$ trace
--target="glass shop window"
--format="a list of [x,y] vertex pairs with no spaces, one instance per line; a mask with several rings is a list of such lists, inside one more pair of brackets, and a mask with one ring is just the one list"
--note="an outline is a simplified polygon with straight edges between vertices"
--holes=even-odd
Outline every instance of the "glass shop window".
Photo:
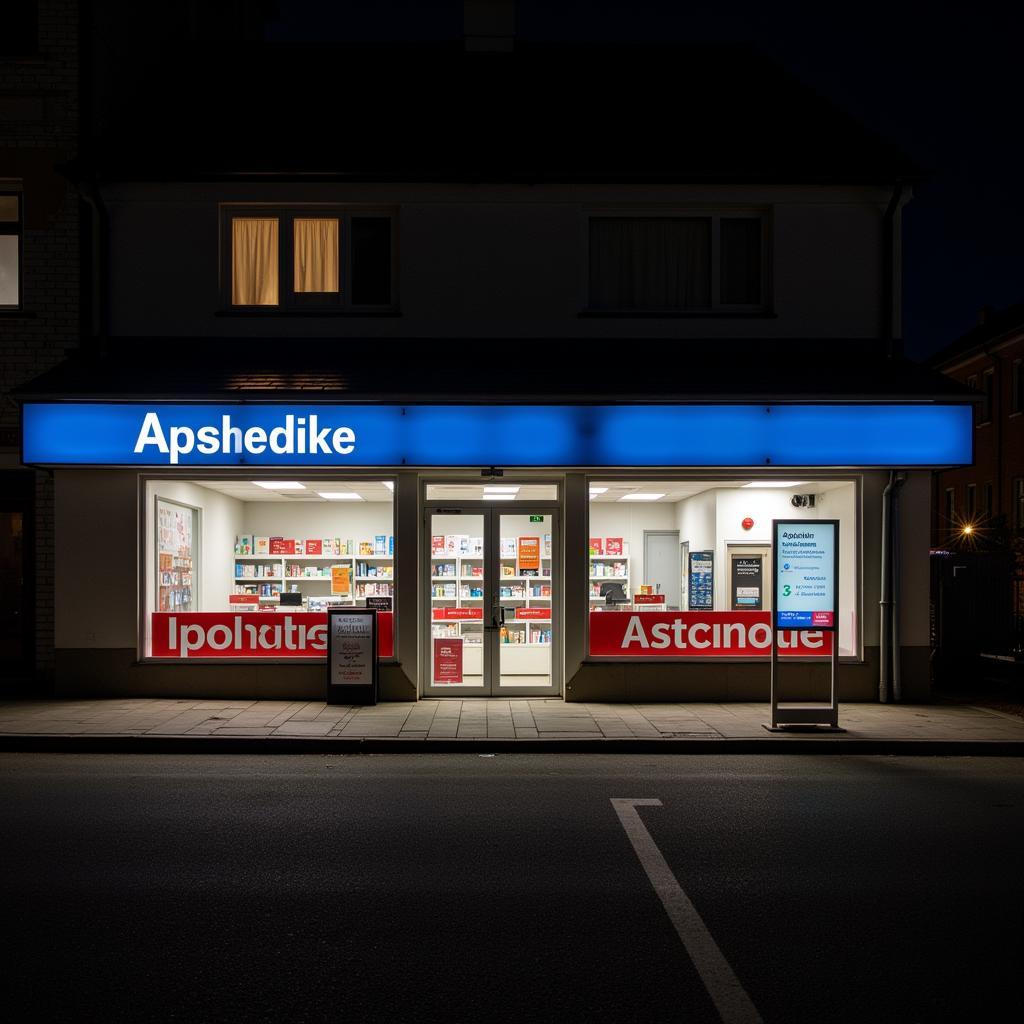
[[145,521],[144,656],[164,658],[229,657],[295,658],[324,656],[319,629],[330,607],[370,606],[379,609],[384,657],[392,657],[395,586],[395,548],[392,480],[233,477],[222,479],[151,479],[146,482]]
[[[857,580],[859,552],[857,526],[858,489],[855,480],[787,480],[749,476],[723,480],[592,480],[589,487],[588,590],[591,656],[749,657],[765,655],[772,590],[771,520],[775,519],[840,520],[839,653],[848,657],[859,652]],[[818,636],[800,654],[823,653]],[[687,630],[697,630],[689,642]]]

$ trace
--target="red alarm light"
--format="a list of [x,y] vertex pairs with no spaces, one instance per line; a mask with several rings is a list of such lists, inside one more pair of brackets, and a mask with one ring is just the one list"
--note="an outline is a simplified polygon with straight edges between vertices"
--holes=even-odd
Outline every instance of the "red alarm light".
[[743,519],[741,524],[744,530],[750,530],[754,525],[754,521],[751,517],[747,517]]

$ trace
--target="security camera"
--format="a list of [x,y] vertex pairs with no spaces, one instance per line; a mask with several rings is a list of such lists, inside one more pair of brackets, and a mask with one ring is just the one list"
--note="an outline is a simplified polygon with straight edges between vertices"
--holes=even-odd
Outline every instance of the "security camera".
[[816,503],[816,496],[813,494],[794,494],[791,498],[791,504],[797,508],[814,508]]

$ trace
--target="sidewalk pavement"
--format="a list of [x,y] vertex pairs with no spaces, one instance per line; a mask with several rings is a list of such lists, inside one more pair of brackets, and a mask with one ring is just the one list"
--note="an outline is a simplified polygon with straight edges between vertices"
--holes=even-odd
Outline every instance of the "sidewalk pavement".
[[120,698],[0,702],[0,750],[270,753],[495,750],[710,753],[831,752],[1023,756],[1024,752],[1024,718],[970,705],[909,705],[841,704],[839,733],[804,730],[770,734],[764,727],[770,713],[766,703],[682,703],[636,704],[566,703],[559,699],[454,699],[382,704],[372,707],[337,706],[316,702]]

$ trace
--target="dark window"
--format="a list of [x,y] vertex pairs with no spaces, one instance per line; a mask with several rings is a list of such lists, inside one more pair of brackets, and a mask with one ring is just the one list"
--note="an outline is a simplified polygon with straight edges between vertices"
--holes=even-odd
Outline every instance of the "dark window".
[[986,517],[992,517],[994,513],[993,498],[993,486],[992,482],[986,482],[983,487],[983,502],[981,510],[982,514]]
[[720,222],[720,274],[721,304],[726,305],[759,305],[761,301],[761,224],[760,218],[722,218]]
[[713,216],[594,216],[589,219],[589,282],[588,307],[591,311],[624,313],[735,312],[737,308],[758,309],[764,305],[763,267],[764,231],[761,217],[727,217]]
[[710,284],[711,218],[651,217],[595,217],[590,220],[590,305],[596,309],[632,311],[668,311],[709,308],[711,304]]
[[391,304],[392,264],[391,239],[391,219],[383,217],[353,217],[351,221],[352,273],[351,297],[353,305],[364,306],[385,306]]
[[983,424],[991,422],[994,412],[994,371],[988,369],[982,376],[982,389],[983,401],[979,413],[979,422]]
[[1011,411],[1016,413],[1024,412],[1024,362],[1020,359],[1015,359],[1012,365],[1012,380]]
[[393,301],[392,220],[391,215],[353,216],[343,209],[319,206],[307,208],[261,208],[223,207],[223,233],[227,263],[222,270],[225,305],[250,312],[304,310],[329,312],[388,308]]
[[21,194],[0,194],[0,309],[17,309],[21,307],[22,217],[22,199]]
[[21,57],[35,55],[38,51],[38,3],[25,0],[7,0],[0,18],[0,57]]
[[947,488],[945,492],[945,525],[947,529],[952,529],[955,512],[955,488]]
[[977,510],[977,489],[975,484],[968,484],[966,491],[966,518],[970,521],[974,520]]
[[1017,530],[1024,530],[1024,478],[1016,478],[1014,481],[1014,525]]

